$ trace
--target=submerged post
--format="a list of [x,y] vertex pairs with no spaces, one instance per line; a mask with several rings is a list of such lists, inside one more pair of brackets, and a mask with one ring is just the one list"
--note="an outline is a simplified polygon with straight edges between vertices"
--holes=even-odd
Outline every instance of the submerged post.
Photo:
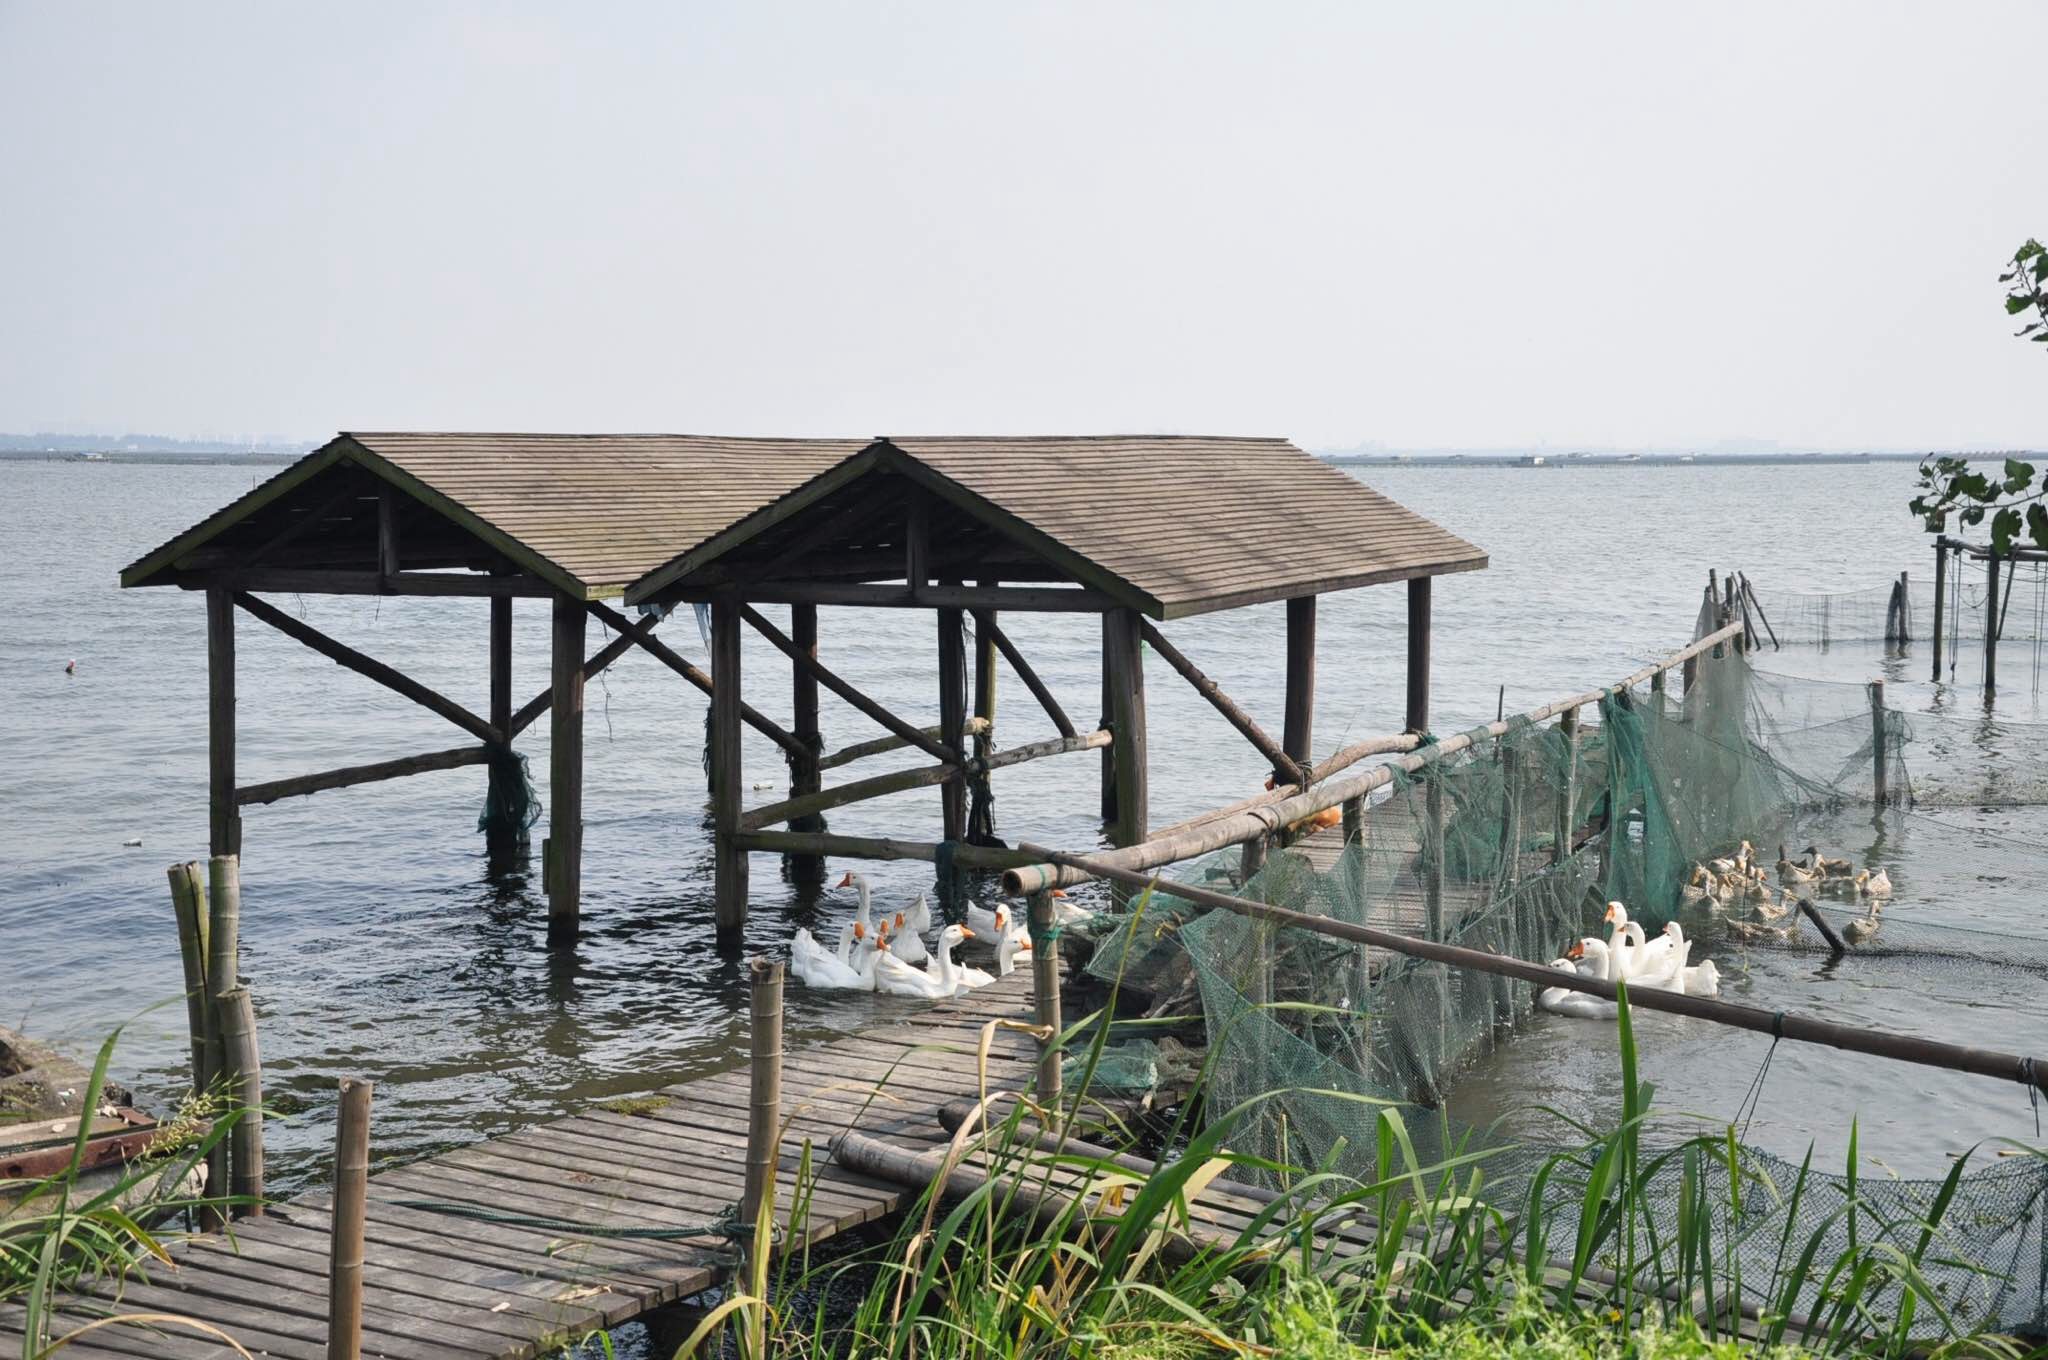
[[233,593],[224,588],[208,588],[206,596],[208,681],[209,819],[209,855],[238,855],[240,846],[240,821],[236,792],[236,676]]
[[783,1000],[784,966],[781,961],[755,957],[751,962],[750,1027],[750,1098],[744,1185],[739,1222],[752,1226],[765,1206],[772,1217],[772,1194],[779,1154],[781,1083],[783,1059]]
[[[492,596],[489,602],[488,657],[489,679],[489,723],[499,732],[505,734],[508,748],[515,709],[512,690],[513,618],[511,596]],[[500,809],[512,806],[511,790],[502,787],[506,781],[518,778],[517,765],[502,754],[496,754],[488,764],[489,808]],[[526,833],[494,817],[487,820],[486,854],[494,866],[509,857]]]
[[261,1066],[252,996],[247,988],[238,986],[221,995],[218,1002],[227,1079],[236,1110],[236,1121],[230,1133],[230,1193],[241,1202],[233,1210],[235,1217],[261,1216],[265,1182]]
[[1937,536],[1935,543],[1935,567],[1934,571],[1931,660],[1931,681],[1940,682],[1942,668],[1943,632],[1948,550],[1946,536]]
[[1032,957],[1034,1022],[1049,1035],[1042,1041],[1037,1086],[1038,1100],[1047,1108],[1056,1108],[1062,1095],[1061,1054],[1056,1042],[1062,1027],[1058,945],[1054,935],[1054,902],[1049,889],[1030,893],[1027,909],[1030,933],[1033,943]]
[[741,813],[741,692],[742,688],[740,606],[733,600],[721,598],[712,603],[711,789],[714,827],[714,908],[718,934],[732,937],[744,926],[748,907],[748,863],[745,852],[733,844]]
[[1405,731],[1425,734],[1429,726],[1432,581],[1430,577],[1417,577],[1408,582],[1407,623],[1406,711]]
[[549,826],[545,870],[549,914],[548,941],[552,948],[574,945],[580,929],[585,621],[588,615],[582,603],[560,594],[553,600]]
[[360,1349],[369,1134],[372,1084],[353,1078],[341,1078],[339,1085],[333,1201],[330,1220],[329,1306],[327,1360],[359,1360]]
[[1873,755],[1874,803],[1881,810],[1888,804],[1888,775],[1887,728],[1884,693],[1886,684],[1880,679],[1868,683],[1871,713]]
[[2000,561],[1994,548],[1988,552],[1988,584],[1985,629],[1985,648],[1983,672],[1983,692],[1986,705],[1990,705],[1996,694],[1996,649],[2002,620],[1999,605]]

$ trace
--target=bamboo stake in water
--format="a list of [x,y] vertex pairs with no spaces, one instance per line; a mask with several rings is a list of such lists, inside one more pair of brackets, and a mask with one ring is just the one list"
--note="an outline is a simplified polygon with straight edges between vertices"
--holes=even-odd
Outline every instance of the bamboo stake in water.
[[230,1135],[230,1191],[237,1199],[248,1201],[235,1208],[237,1218],[263,1214],[264,1169],[261,1067],[252,997],[247,987],[236,987],[217,999],[228,1087],[239,1113]]
[[334,1190],[330,1226],[330,1262],[328,1360],[360,1360],[364,1224],[366,1215],[369,1127],[373,1085],[355,1078],[342,1078],[339,1084]]
[[[240,898],[237,856],[215,855],[209,864],[206,988],[208,1023],[208,1086],[217,1085],[228,1070],[221,1025],[220,1002],[223,994],[238,986],[238,943]],[[230,1138],[217,1141],[206,1157],[208,1195],[217,1196],[230,1192]]]
[[1062,1026],[1058,944],[1050,938],[1054,923],[1054,903],[1049,889],[1031,893],[1028,903],[1030,932],[1034,945],[1032,957],[1035,1023],[1048,1031],[1048,1038],[1041,1042],[1042,1054],[1038,1078],[1038,1099],[1047,1108],[1056,1108],[1061,1097],[1062,1079],[1061,1067],[1062,1055],[1057,1046],[1057,1037]]
[[206,1054],[208,1000],[205,982],[205,916],[201,904],[195,864],[177,863],[168,867],[167,874],[176,922],[185,984],[191,1054],[191,1082],[194,1095],[202,1093],[207,1085]]
[[[758,957],[751,962],[750,1035],[750,1104],[744,1187],[740,1211],[741,1224],[754,1225],[772,1189],[777,1168],[780,1127],[781,1080],[783,1060],[783,998],[784,964]],[[772,1200],[766,1206],[772,1216]]]

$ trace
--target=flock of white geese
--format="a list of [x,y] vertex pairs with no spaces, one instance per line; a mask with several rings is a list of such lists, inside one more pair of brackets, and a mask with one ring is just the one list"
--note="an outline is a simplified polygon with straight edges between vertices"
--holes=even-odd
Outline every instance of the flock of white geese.
[[[1737,907],[1752,907],[1753,919],[1731,918],[1723,922],[1730,936],[1747,941],[1793,940],[1799,931],[1798,889],[1840,894],[1863,902],[1867,914],[1843,925],[1841,935],[1846,944],[1860,945],[1876,935],[1883,906],[1894,890],[1886,869],[1858,870],[1850,860],[1827,857],[1810,845],[1797,860],[1788,858],[1782,844],[1774,867],[1779,885],[1774,890],[1765,867],[1754,859],[1754,847],[1745,839],[1734,854],[1696,864],[1682,892],[1682,902],[1719,916]],[[1606,939],[1590,936],[1575,941],[1566,954],[1548,965],[1561,971],[1647,988],[1710,997],[1719,994],[1719,972],[1711,959],[1694,966],[1690,961],[1692,945],[1677,922],[1668,923],[1655,939],[1648,939],[1620,901],[1609,901],[1604,919],[1610,930]],[[1540,990],[1535,1003],[1540,1009],[1571,1018],[1614,1019],[1618,1010],[1615,1002],[1560,986]]]
[[[921,893],[910,907],[876,916],[870,883],[864,875],[849,873],[836,886],[857,890],[858,912],[840,931],[836,949],[827,948],[807,929],[798,929],[790,949],[790,970],[807,986],[831,990],[866,991],[931,1000],[962,994],[1009,974],[1019,962],[1029,962],[1032,947],[1027,925],[1000,903],[992,909],[970,902],[964,922],[942,926],[927,945],[933,925],[927,898]],[[953,953],[966,939],[991,940],[995,953],[995,972],[959,963]],[[1087,917],[1088,913],[1059,899],[1055,904],[1059,924]]]

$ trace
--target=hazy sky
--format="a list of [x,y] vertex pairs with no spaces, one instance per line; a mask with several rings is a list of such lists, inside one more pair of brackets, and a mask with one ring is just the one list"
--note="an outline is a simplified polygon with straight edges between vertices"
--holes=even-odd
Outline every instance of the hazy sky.
[[2048,348],[2010,339],[1995,274],[2021,239],[2048,233],[2033,4],[1074,4],[105,5],[0,3],[0,429],[318,435],[340,428],[508,428],[778,433],[1190,431],[1289,435],[1308,445],[1678,444],[1755,436],[1803,446],[2048,446]]

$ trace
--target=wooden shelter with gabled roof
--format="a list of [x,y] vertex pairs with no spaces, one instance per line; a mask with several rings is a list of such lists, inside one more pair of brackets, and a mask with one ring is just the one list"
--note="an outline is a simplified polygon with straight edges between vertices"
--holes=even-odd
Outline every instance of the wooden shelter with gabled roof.
[[[710,695],[717,922],[727,932],[745,921],[748,853],[927,858],[952,867],[1000,868],[1028,859],[994,841],[981,798],[992,770],[1068,750],[1103,750],[1103,813],[1119,846],[1148,837],[1143,649],[1149,645],[1273,763],[1277,799],[1368,754],[1313,759],[1315,599],[1325,592],[1406,581],[1409,618],[1408,728],[1427,727],[1430,579],[1487,565],[1483,552],[1282,440],[1164,436],[798,440],[629,435],[345,433],[123,570],[121,584],[204,590],[208,599],[211,841],[214,854],[239,851],[241,807],[451,765],[489,764],[494,798],[519,775],[511,744],[543,711],[550,714],[549,833],[543,856],[553,940],[574,940],[580,912],[583,683],[636,644]],[[254,785],[236,784],[234,621],[237,608],[448,719],[472,738],[464,747]],[[479,715],[263,602],[268,592],[488,597],[490,707]],[[819,660],[819,605],[933,609],[937,617],[938,723],[926,726],[893,713]],[[1286,600],[1287,689],[1281,735],[1276,740],[1163,636],[1156,625],[1197,613]],[[1002,612],[1095,612],[1103,629],[1102,721],[1082,732],[999,625]],[[869,841],[826,833],[819,816],[831,808],[920,785],[941,788],[941,839]],[[551,683],[520,708],[511,701],[511,608],[520,596],[552,601]],[[744,624],[791,657],[793,720],[786,728],[742,700],[739,637]],[[994,746],[995,670],[1000,655],[1055,722],[1058,739],[1000,751]],[[713,626],[709,677],[653,637],[658,617],[632,622],[605,601],[634,605],[708,604]],[[790,799],[759,809],[741,807],[740,726],[752,726],[781,747],[792,771]],[[826,755],[818,724],[818,689],[829,688],[890,734]],[[878,750],[921,748],[936,764],[824,788],[822,773]],[[594,654],[585,645],[591,616],[617,634]],[[788,605],[787,632],[758,605]],[[974,620],[971,716],[966,621]]]

